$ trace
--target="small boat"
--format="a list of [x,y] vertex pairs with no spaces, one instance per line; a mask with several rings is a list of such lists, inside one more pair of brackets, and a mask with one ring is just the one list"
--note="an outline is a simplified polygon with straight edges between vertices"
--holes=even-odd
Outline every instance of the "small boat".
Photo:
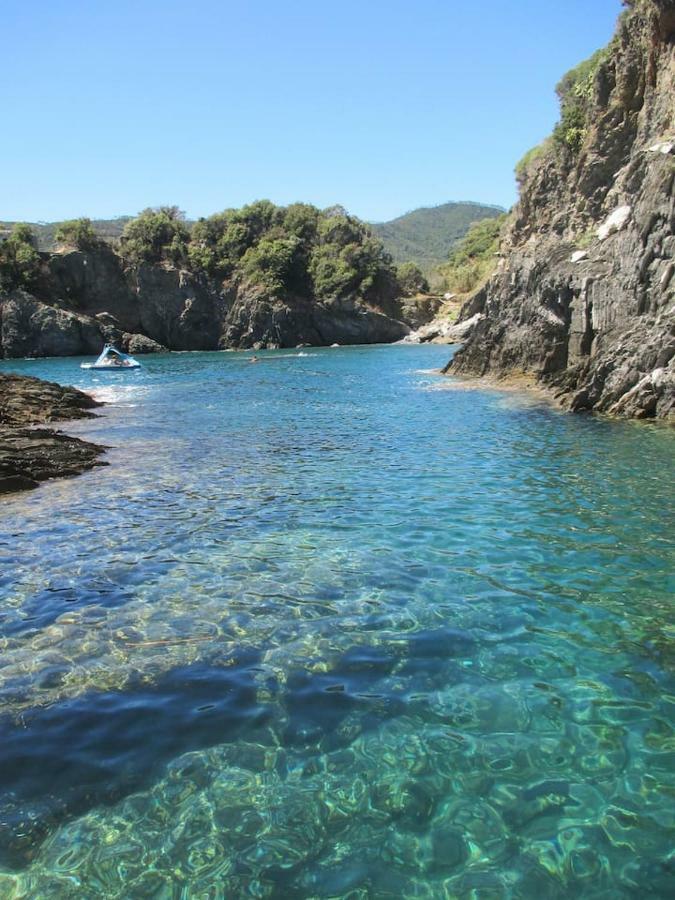
[[120,351],[111,344],[106,344],[101,353],[94,363],[82,363],[80,368],[92,370],[119,371],[130,369],[137,369],[141,367],[141,364],[131,356]]

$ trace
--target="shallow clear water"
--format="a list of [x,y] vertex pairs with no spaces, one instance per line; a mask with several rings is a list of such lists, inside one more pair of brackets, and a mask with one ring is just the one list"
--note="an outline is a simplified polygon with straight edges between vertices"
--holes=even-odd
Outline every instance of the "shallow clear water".
[[0,897],[90,898],[345,897],[607,898],[672,896],[675,883],[675,779],[673,607],[675,436],[667,429],[563,415],[514,394],[469,389],[432,373],[447,360],[448,348],[395,346],[268,352],[253,366],[244,354],[205,353],[150,357],[139,373],[87,373],[73,360],[11,361],[0,366],[91,389],[109,402],[99,420],[74,423],[68,430],[110,446],[109,466],[0,501]]

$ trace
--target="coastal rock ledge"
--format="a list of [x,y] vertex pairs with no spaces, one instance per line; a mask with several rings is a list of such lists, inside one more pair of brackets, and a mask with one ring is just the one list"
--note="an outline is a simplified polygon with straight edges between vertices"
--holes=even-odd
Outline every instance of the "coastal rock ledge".
[[533,373],[566,408],[634,418],[672,420],[675,416],[675,28],[675,0],[638,0],[622,16],[610,46],[564,77],[557,89],[562,103],[561,121],[552,137],[528,154],[517,169],[521,193],[503,236],[496,274],[463,307],[459,320],[475,319],[470,334],[445,371],[450,374],[505,376]]
[[94,415],[92,409],[101,405],[88,395],[72,387],[66,387],[31,377],[0,373],[0,494],[37,487],[40,482],[51,478],[75,475],[97,466],[108,464],[98,458],[106,448],[51,429],[27,427],[62,420],[90,417]]

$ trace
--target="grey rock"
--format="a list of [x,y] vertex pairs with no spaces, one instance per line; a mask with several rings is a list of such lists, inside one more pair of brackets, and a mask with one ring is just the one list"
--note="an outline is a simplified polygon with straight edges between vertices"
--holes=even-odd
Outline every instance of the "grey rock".
[[466,340],[471,332],[484,317],[482,313],[477,313],[470,317],[454,323],[450,321],[438,319],[417,329],[403,339],[403,343],[428,343],[432,342],[441,343],[459,343]]
[[92,416],[91,409],[101,405],[79,390],[25,376],[0,374],[0,494],[36,487],[39,482],[50,478],[74,475],[105,463],[99,459],[105,448],[50,429],[32,429],[24,426]]
[[0,357],[85,355],[98,354],[106,341],[121,345],[132,352],[158,352],[164,350],[211,350],[233,348],[295,347],[299,343],[315,345],[388,342],[399,340],[411,330],[408,325],[393,316],[400,314],[399,302],[384,291],[379,307],[352,295],[321,304],[315,297],[277,297],[258,285],[232,280],[222,282],[165,264],[129,266],[106,245],[92,251],[72,251],[43,254],[42,275],[32,294],[22,291],[0,294]]
[[436,295],[420,295],[416,297],[408,298],[403,302],[402,309],[402,318],[406,324],[415,329],[425,325],[431,322],[439,311],[442,305],[444,298]]
[[157,342],[146,336],[141,334],[131,334],[125,333],[122,338],[121,343],[123,349],[130,354],[142,354],[167,352],[167,348]]
[[597,230],[597,236],[600,241],[606,240],[612,234],[623,229],[628,224],[631,214],[631,206],[625,205],[614,210],[600,226]]
[[[649,0],[623,17],[609,58],[599,67],[588,132],[578,157],[552,143],[526,177],[502,247],[503,259],[495,276],[461,309],[460,322],[483,314],[446,370],[453,373],[506,375],[531,371],[547,384],[565,407],[639,418],[672,418],[675,411],[675,305],[672,286],[675,243],[675,172],[669,152],[647,152],[671,126],[674,69],[675,5],[671,0]],[[579,240],[593,234],[598,236],[586,258],[574,252]]]
[[98,353],[104,340],[104,330],[95,318],[44,303],[23,291],[15,291],[0,300],[0,346],[4,357],[29,357],[59,356]]

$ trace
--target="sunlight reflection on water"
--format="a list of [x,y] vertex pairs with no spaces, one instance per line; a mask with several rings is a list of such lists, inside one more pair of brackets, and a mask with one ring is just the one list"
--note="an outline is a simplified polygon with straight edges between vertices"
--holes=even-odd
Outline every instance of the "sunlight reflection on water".
[[447,347],[376,347],[262,354],[264,365],[249,366],[243,354],[183,354],[150,358],[129,383],[105,383],[105,374],[81,373],[73,359],[1,365],[92,389],[109,403],[98,420],[73,423],[67,430],[108,445],[110,467],[4,499],[0,555],[0,694],[4,711],[0,752],[0,896],[598,897],[669,896],[673,825],[672,506],[664,502],[675,473],[671,432],[560,414],[514,395],[457,389],[433,372],[446,361]]

